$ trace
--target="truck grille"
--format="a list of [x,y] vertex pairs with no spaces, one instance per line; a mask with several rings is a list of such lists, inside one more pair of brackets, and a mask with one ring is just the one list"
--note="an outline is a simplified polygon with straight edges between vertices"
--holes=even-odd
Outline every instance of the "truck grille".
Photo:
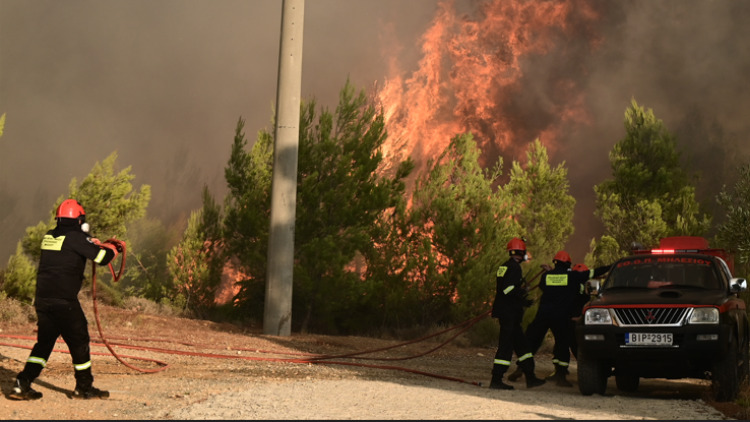
[[619,308],[615,309],[615,314],[620,325],[625,326],[638,326],[642,325],[649,326],[666,326],[664,325],[677,326],[681,325],[690,308],[681,307],[683,308]]

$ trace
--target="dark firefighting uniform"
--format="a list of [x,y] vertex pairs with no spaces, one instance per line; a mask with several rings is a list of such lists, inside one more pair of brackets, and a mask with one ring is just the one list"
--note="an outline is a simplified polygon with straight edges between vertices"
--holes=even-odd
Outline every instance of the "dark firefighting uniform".
[[513,352],[517,355],[517,364],[530,378],[534,374],[534,359],[521,325],[525,307],[528,303],[521,265],[511,257],[498,268],[496,278],[496,294],[492,310],[492,316],[499,319],[500,327],[499,340],[492,371],[493,377],[501,378],[510,366]]
[[534,319],[528,326],[526,330],[526,336],[532,351],[536,352],[540,347],[548,330],[551,330],[554,337],[553,358],[553,363],[567,371],[570,360],[570,349],[572,340],[571,318],[576,316],[576,308],[579,316],[582,305],[581,300],[585,282],[591,278],[600,276],[608,271],[611,266],[604,266],[588,271],[572,271],[569,263],[557,261],[554,268],[543,275],[540,280],[539,285],[542,292],[537,313]]
[[[571,313],[573,319],[582,315],[583,308],[587,302],[591,299],[590,294],[586,293],[585,288],[585,282],[590,279],[599,277],[601,276],[610,270],[611,266],[605,266],[593,269],[582,271],[579,271],[585,275],[585,280],[580,287],[579,294],[574,301]],[[570,350],[573,356],[577,358],[577,342],[575,336],[575,327],[576,321],[571,319],[569,323],[569,340]]]
[[93,380],[91,369],[89,338],[87,320],[78,300],[78,294],[81,288],[87,260],[91,260],[100,265],[106,265],[117,255],[111,250],[93,243],[91,238],[81,230],[80,224],[74,219],[60,218],[56,228],[47,232],[42,241],[41,254],[37,275],[36,291],[34,304],[38,318],[38,327],[37,342],[34,346],[22,371],[16,378],[32,381],[38,377],[45,366],[58,337],[62,336],[69,349],[75,371],[76,387],[84,389],[92,386]]

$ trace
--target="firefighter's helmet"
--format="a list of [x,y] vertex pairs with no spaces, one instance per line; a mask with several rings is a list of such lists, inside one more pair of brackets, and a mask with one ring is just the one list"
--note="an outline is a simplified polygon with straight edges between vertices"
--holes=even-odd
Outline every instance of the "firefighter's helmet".
[[562,262],[571,263],[571,257],[566,251],[562,250],[556,253],[553,259],[553,261],[557,261]]
[[85,217],[85,212],[82,206],[74,199],[67,199],[62,202],[58,208],[56,214],[56,218],[65,218],[78,219],[81,217]]
[[525,242],[521,239],[516,237],[512,239],[511,239],[507,245],[507,250],[511,252],[514,251],[526,251],[526,246]]
[[589,269],[585,264],[581,263],[576,263],[572,268],[573,271],[589,271]]

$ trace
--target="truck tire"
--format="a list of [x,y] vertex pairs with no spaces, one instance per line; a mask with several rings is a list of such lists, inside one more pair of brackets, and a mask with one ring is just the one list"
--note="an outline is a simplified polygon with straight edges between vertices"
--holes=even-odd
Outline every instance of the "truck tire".
[[634,392],[638,390],[640,378],[636,375],[628,374],[615,374],[616,385],[619,390],[625,392]]
[[741,365],[744,361],[740,361],[738,354],[736,341],[733,341],[729,346],[728,350],[723,359],[714,362],[712,373],[712,392],[715,400],[721,402],[732,401],[737,397],[739,390]]
[[602,362],[595,360],[588,360],[582,355],[578,362],[578,378],[579,390],[583,395],[588,396],[595,393],[597,394],[604,395],[606,391],[608,372],[606,366]]
[[747,336],[745,336],[744,343],[740,350],[739,359],[740,359],[739,368],[739,385],[741,386],[746,383],[750,382],[750,346],[748,343],[749,341]]

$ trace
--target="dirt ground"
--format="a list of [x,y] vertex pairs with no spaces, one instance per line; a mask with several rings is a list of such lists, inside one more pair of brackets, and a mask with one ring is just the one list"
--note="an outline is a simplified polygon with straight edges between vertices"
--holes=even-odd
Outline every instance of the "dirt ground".
[[[38,401],[17,401],[6,398],[16,373],[21,370],[34,340],[35,324],[0,324],[0,388],[5,397],[0,399],[0,418],[7,420],[55,419],[62,420],[209,419],[254,419],[277,420],[302,419],[481,419],[678,420],[710,420],[733,419],[738,415],[736,405],[718,405],[709,401],[709,382],[694,380],[643,380],[637,393],[621,394],[610,380],[607,396],[582,396],[577,389],[575,360],[571,365],[572,387],[559,387],[551,383],[529,390],[521,381],[512,392],[488,389],[494,348],[465,347],[454,341],[441,346],[445,339],[437,338],[411,344],[393,340],[294,334],[288,337],[268,336],[226,325],[174,317],[157,316],[98,305],[105,339],[124,363],[120,362],[101,342],[91,309],[86,309],[92,334],[92,360],[96,387],[110,391],[111,397],[105,400],[74,400],[67,397],[74,386],[71,363],[65,344],[61,342],[33,387],[45,395]],[[553,369],[548,352],[537,357],[537,374],[542,377]],[[390,349],[359,355],[358,360],[338,355],[385,349]],[[321,355],[338,357],[310,363],[310,359]]]

